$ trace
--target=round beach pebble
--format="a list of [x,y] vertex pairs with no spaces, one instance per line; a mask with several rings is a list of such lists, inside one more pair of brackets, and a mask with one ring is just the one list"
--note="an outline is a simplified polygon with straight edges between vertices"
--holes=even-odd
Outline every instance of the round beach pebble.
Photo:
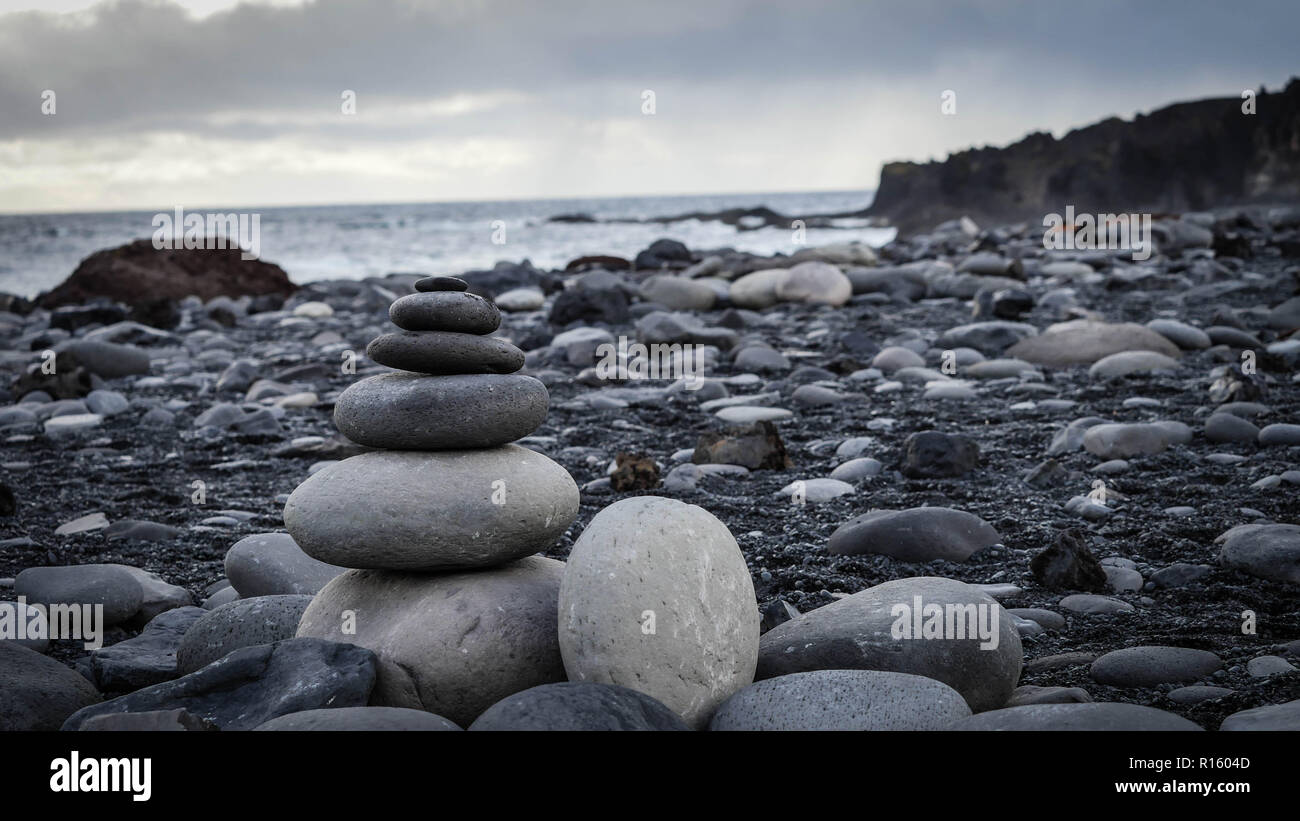
[[967,731],[1201,731],[1200,726],[1178,715],[1151,707],[1119,702],[1096,702],[1092,703],[1071,703],[1039,704],[992,710],[957,721],[948,729]]
[[422,571],[491,566],[550,548],[578,514],[579,492],[573,479],[564,468],[543,455],[513,444],[490,449],[429,452],[376,451],[341,460],[314,473],[291,494],[283,510],[286,529],[307,555],[341,567]]
[[464,280],[456,277],[446,276],[429,276],[417,280],[414,285],[415,290],[421,292],[436,292],[441,291],[462,292],[468,290],[468,283]]
[[369,343],[366,353],[371,360],[392,368],[426,374],[444,375],[451,374],[508,374],[519,370],[525,364],[523,351],[503,339],[479,335],[439,331],[414,332],[404,331],[382,335]]
[[238,541],[227,551],[224,562],[226,576],[239,595],[245,597],[297,594],[313,595],[346,568],[325,563],[306,555],[288,533],[263,533],[249,536]]
[[404,450],[437,450],[467,448],[487,448],[508,443],[529,435],[541,425],[549,406],[549,395],[544,385],[532,377],[516,374],[488,374],[432,376],[403,372],[393,372],[366,378],[347,388],[337,399],[334,412],[336,427],[350,440],[369,447]]
[[405,708],[374,706],[361,706],[310,710],[278,716],[254,728],[255,731],[380,731],[459,731],[463,729],[446,718],[421,710]]
[[1244,525],[1233,528],[1218,537],[1217,542],[1223,545],[1219,560],[1225,566],[1239,570],[1258,578],[1300,585],[1300,526],[1292,524],[1270,524],[1266,525]]
[[541,684],[564,681],[564,668],[557,642],[557,601],[563,562],[534,555],[496,568],[433,575],[359,569],[342,574],[317,595],[301,619],[298,635],[352,643],[372,650],[379,658],[379,671],[370,704],[426,710],[463,726],[468,726],[486,709],[507,696]]
[[995,529],[981,518],[970,513],[942,507],[921,507],[901,511],[879,510],[860,515],[841,525],[830,537],[828,551],[833,554],[853,555],[867,553],[882,554],[905,562],[922,562],[940,559],[961,563],[981,549],[1000,542],[1001,538]]
[[755,683],[734,695],[719,708],[712,718],[709,729],[715,731],[810,731],[942,730],[972,712],[958,691],[936,680],[911,674],[869,670],[818,670],[776,677]]
[[535,687],[511,695],[487,709],[468,729],[472,731],[686,731],[690,729],[678,715],[655,699],[639,691],[615,685],[586,682],[559,682]]
[[1120,687],[1153,687],[1169,683],[1185,684],[1203,679],[1222,667],[1222,661],[1213,653],[1199,649],[1162,646],[1139,646],[1119,649],[1102,655],[1091,666],[1091,677],[1099,683]]
[[559,641],[569,679],[627,686],[653,696],[696,728],[703,727],[719,703],[752,682],[757,657],[760,620],[751,576],[735,539],[723,523],[700,507],[665,498],[645,496],[618,501],[597,513],[574,545],[566,564],[559,599]]
[[473,294],[455,291],[435,291],[418,293],[402,297],[392,303],[389,312],[391,321],[400,328],[410,331],[448,331],[472,334],[490,334],[500,326],[501,318],[500,311],[492,302]]
[[236,600],[204,614],[187,629],[176,651],[177,668],[182,675],[196,671],[241,648],[272,643],[295,636],[300,618],[313,598],[308,595],[272,595]]
[[[810,611],[775,627],[761,637],[756,678],[762,680],[810,670],[845,669],[878,670],[915,674],[938,680],[960,692],[974,712],[1004,706],[1019,678],[1024,654],[1014,619],[992,597],[961,581],[939,577],[913,577],[887,582]],[[940,636],[926,638],[925,615],[930,606],[938,606],[945,615],[950,605],[954,613],[974,611],[977,621],[973,631],[967,614],[960,621],[968,627],[965,638]],[[895,637],[895,626],[912,627],[918,614],[922,617],[921,635],[911,628]],[[981,622],[990,638],[981,640],[978,635]]]
[[1154,423],[1109,423],[1092,426],[1083,435],[1082,444],[1090,454],[1105,459],[1126,459],[1134,456],[1159,453],[1163,451],[1169,446],[1170,438],[1168,431]]

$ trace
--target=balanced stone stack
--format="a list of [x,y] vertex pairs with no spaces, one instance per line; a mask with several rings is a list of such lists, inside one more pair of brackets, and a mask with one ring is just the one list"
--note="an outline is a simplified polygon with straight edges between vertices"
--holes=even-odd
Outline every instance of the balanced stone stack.
[[557,603],[563,563],[532,555],[550,547],[575,519],[580,501],[577,486],[564,468],[539,453],[510,443],[533,432],[543,421],[550,401],[546,388],[533,378],[515,373],[524,363],[523,353],[507,341],[489,336],[501,323],[495,304],[467,292],[464,280],[434,276],[417,282],[417,293],[394,301],[389,315],[401,331],[380,336],[366,350],[372,361],[400,370],[360,380],[338,396],[334,422],[349,440],[379,449],[340,461],[310,476],[286,501],[285,527],[306,553],[324,562],[350,568],[321,590],[304,613],[297,634],[367,646],[379,656],[381,669],[371,703],[432,711],[464,726],[501,697],[566,677],[557,641]]

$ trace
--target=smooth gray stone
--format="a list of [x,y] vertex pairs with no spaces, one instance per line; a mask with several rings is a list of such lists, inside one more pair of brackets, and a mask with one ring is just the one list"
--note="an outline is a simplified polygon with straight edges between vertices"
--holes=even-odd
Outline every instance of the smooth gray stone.
[[1224,687],[1200,685],[1190,685],[1171,690],[1167,695],[1174,702],[1181,705],[1190,705],[1232,694],[1234,690]]
[[1150,580],[1158,588],[1170,588],[1181,587],[1205,577],[1214,571],[1210,565],[1200,565],[1185,563],[1176,563],[1151,574]]
[[386,366],[412,372],[439,375],[492,373],[505,374],[516,372],[524,365],[524,352],[505,340],[493,337],[462,333],[432,331],[422,332],[404,331],[380,336],[369,343],[365,354],[373,361]]
[[78,710],[99,701],[100,696],[90,682],[70,667],[12,641],[0,641],[0,731],[57,730],[67,718]]
[[69,717],[62,727],[63,731],[78,730],[89,717],[111,713],[142,712],[180,708],[225,730],[250,730],[278,716],[316,708],[360,706],[367,704],[375,682],[377,663],[375,654],[357,645],[309,638],[297,638],[275,643],[243,648],[200,670],[173,681],[161,683],[112,700],[81,709]]
[[[865,669],[910,673],[936,679],[959,691],[974,711],[997,708],[1005,704],[1019,679],[1023,659],[1022,646],[1013,618],[992,597],[965,583],[941,577],[915,577],[889,581],[818,608],[773,628],[760,638],[757,680],[818,669]],[[893,638],[893,627],[901,619],[892,612],[900,604],[912,609],[919,595],[923,609],[929,605],[965,607],[969,605],[983,606],[990,627],[996,624],[996,646],[982,650],[980,638]]]
[[1082,703],[1091,703],[1093,700],[1087,691],[1078,687],[1045,687],[1029,685],[1023,685],[1016,688],[1005,707],[1014,707],[1038,704]]
[[232,586],[227,586],[211,594],[202,602],[201,607],[206,610],[212,611],[223,605],[236,601],[240,598],[237,590]]
[[1259,431],[1258,442],[1261,446],[1286,445],[1300,445],[1300,424],[1275,423],[1266,426]]
[[854,482],[879,475],[882,471],[884,466],[879,460],[869,457],[853,458],[837,466],[830,474],[830,478],[847,482]]
[[415,290],[421,292],[434,292],[443,291],[462,292],[468,290],[468,282],[460,278],[448,276],[429,276],[417,280],[414,285]]
[[90,665],[99,691],[120,693],[129,692],[178,677],[182,673],[177,666],[177,650],[187,630],[207,612],[197,607],[187,606],[166,611],[153,618],[136,637],[92,652]]
[[294,594],[313,595],[347,568],[322,562],[306,554],[288,533],[264,533],[248,536],[238,541],[227,552],[224,562],[225,574],[240,597],[249,597]]
[[1175,359],[1152,351],[1125,351],[1105,356],[1089,367],[1089,376],[1094,379],[1116,379],[1134,374],[1158,372],[1171,372],[1177,369],[1178,363]]
[[949,729],[964,731],[1201,731],[1201,727],[1175,714],[1149,707],[1119,702],[1097,702],[1093,703],[1043,704],[1013,707],[981,713],[955,722]]
[[1288,661],[1278,656],[1265,655],[1250,660],[1247,664],[1247,672],[1251,677],[1260,678],[1293,672],[1298,669]]
[[[427,574],[354,569],[338,577],[316,596],[301,621],[298,636],[318,636],[370,648],[379,656],[379,673],[371,704],[428,710],[466,727],[491,705],[512,694],[542,684],[563,681],[565,676],[558,643],[557,604],[563,562],[534,556],[487,570]],[[355,631],[347,634],[344,613],[355,611]]]
[[426,711],[407,708],[372,706],[359,706],[342,708],[309,710],[280,716],[254,728],[255,731],[354,731],[377,732],[400,731],[462,731],[460,727],[450,720]]
[[101,532],[111,540],[122,539],[130,541],[146,541],[153,542],[172,541],[184,533],[181,529],[165,524],[149,521],[124,519],[113,522]]
[[85,397],[85,403],[89,412],[106,417],[118,414],[128,409],[130,403],[121,393],[109,390],[93,390]]
[[423,571],[495,565],[551,548],[577,516],[580,492],[566,469],[541,454],[513,444],[489,449],[428,452],[374,451],[337,462],[314,473],[291,494],[284,508],[284,523],[295,541],[310,556],[338,566]]
[[1300,699],[1279,704],[1264,706],[1233,713],[1224,719],[1219,729],[1223,731],[1300,731]]
[[658,699],[696,729],[703,727],[718,704],[753,681],[759,638],[760,617],[751,577],[739,547],[727,526],[703,508],[663,497],[641,496],[618,501],[597,513],[575,543],[568,557],[559,596],[560,620],[559,640],[568,679],[630,686]]
[[109,379],[132,375],[150,373],[150,358],[147,351],[133,346],[99,341],[80,340],[68,344],[66,349],[81,366],[91,373]]
[[313,598],[308,595],[272,595],[237,600],[210,611],[202,611],[201,617],[194,621],[178,644],[176,651],[176,666],[182,676],[197,671],[241,648],[263,644],[268,644],[295,636],[302,615]]
[[974,514],[942,507],[920,507],[901,511],[877,510],[856,517],[841,525],[830,537],[828,550],[831,554],[852,555],[875,553],[908,562],[925,562],[939,559],[955,562],[963,562],[976,552],[1001,541],[999,534],[986,522]]
[[493,333],[501,324],[500,310],[491,302],[479,296],[465,292],[447,291],[417,293],[402,297],[391,304],[389,312],[391,321],[400,328],[409,331],[448,331],[483,335]]
[[1163,646],[1140,646],[1123,648],[1104,654],[1092,663],[1090,675],[1097,682],[1117,687],[1155,687],[1161,684],[1193,682],[1205,678],[1222,667],[1222,660],[1212,652],[1197,649]]
[[1169,432],[1154,423],[1109,423],[1089,427],[1082,438],[1083,446],[1090,454],[1103,459],[1127,459],[1134,456],[1160,453],[1170,445]]
[[1221,535],[1216,541],[1223,544],[1219,561],[1224,565],[1263,579],[1300,585],[1300,526],[1292,524],[1242,525]]
[[1061,615],[1049,610],[1037,608],[1012,608],[1007,611],[1015,616],[1036,622],[1046,629],[1051,630],[1064,628],[1067,620]]
[[104,564],[29,568],[19,573],[15,580],[14,592],[16,596],[25,596],[29,604],[76,604],[103,605],[104,626],[111,626],[128,620],[140,610],[144,600],[144,593],[138,578],[122,565]]
[[1210,347],[1211,343],[1210,337],[1201,329],[1182,322],[1170,319],[1155,319],[1145,323],[1147,327],[1166,337],[1180,348],[1187,350],[1201,350]]
[[1135,608],[1126,602],[1106,596],[1090,594],[1072,594],[1061,599],[1060,606],[1073,612],[1092,615],[1102,615],[1133,612]]
[[961,694],[947,685],[933,679],[904,673],[869,670],[819,670],[781,676],[758,682],[733,695],[713,715],[709,729],[715,731],[843,731],[942,730],[972,712]]
[[548,410],[549,395],[544,385],[530,376],[490,374],[431,376],[396,371],[367,378],[348,387],[337,399],[333,418],[340,432],[354,442],[372,447],[399,450],[439,450],[492,447],[514,441],[533,433],[542,423]]
[[1068,367],[1092,364],[1108,355],[1124,351],[1149,350],[1174,358],[1180,355],[1179,347],[1154,330],[1132,323],[1110,323],[1086,319],[1080,319],[1056,324],[1037,335],[1027,337],[1009,348],[1005,355],[1049,367]]
[[1230,413],[1216,412],[1207,419],[1204,429],[1204,435],[1209,441],[1219,443],[1229,443],[1234,442],[1247,443],[1255,441],[1259,434],[1259,428],[1250,422]]
[[681,717],[657,700],[641,692],[621,686],[588,682],[559,682],[539,686],[511,695],[491,706],[470,725],[469,731],[686,731],[690,729]]

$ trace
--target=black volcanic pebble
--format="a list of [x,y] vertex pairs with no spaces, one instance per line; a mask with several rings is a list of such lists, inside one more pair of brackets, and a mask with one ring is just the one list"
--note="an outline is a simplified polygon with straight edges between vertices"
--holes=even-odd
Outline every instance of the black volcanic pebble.
[[410,331],[447,331],[483,335],[493,332],[500,326],[501,318],[499,309],[492,303],[479,296],[462,292],[439,291],[417,293],[400,298],[391,305],[389,312],[391,321],[400,328]]
[[443,276],[430,276],[418,280],[414,286],[418,292],[437,292],[441,291],[462,292],[468,290],[468,283],[464,280],[455,277]]
[[375,362],[392,368],[433,375],[470,374],[508,374],[519,370],[524,364],[524,352],[503,339],[473,334],[439,331],[404,331],[382,335],[368,344],[366,355]]
[[621,686],[589,682],[559,682],[534,687],[509,696],[490,707],[469,726],[470,731],[683,731],[690,730],[681,717],[651,696]]
[[905,477],[916,479],[927,478],[946,478],[962,476],[977,467],[979,460],[979,447],[971,438],[961,435],[946,434],[934,431],[924,431],[912,434],[905,440],[901,471]]

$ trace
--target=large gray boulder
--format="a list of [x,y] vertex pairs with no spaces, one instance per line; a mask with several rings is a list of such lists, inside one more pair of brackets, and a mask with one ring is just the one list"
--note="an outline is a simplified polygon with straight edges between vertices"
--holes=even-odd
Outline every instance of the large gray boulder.
[[696,728],[703,726],[719,703],[752,681],[757,655],[760,619],[753,584],[743,556],[728,528],[705,509],[670,499],[645,496],[621,500],[599,512],[574,545],[566,565],[559,598],[559,642],[569,680],[622,685],[652,695]]
[[557,604],[563,563],[544,557],[528,557],[500,567],[476,571],[424,574],[355,569],[339,576],[317,595],[301,619],[298,635],[350,642],[374,650],[380,660],[373,704],[427,710],[466,727],[495,701],[537,685],[564,680],[564,668],[557,640]]
[[886,582],[811,611],[775,627],[761,637],[756,678],[760,680],[811,670],[850,669],[891,671],[925,676],[942,682],[961,693],[973,711],[994,709],[1005,704],[1017,684],[1022,666],[1022,647],[1014,619],[993,598],[964,582],[938,577],[913,577]]

